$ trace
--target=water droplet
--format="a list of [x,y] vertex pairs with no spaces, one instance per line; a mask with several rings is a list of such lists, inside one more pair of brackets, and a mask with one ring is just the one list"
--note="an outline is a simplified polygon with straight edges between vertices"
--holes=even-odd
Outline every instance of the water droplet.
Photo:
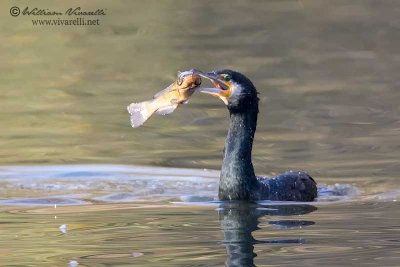
[[134,252],[130,255],[132,255],[132,257],[139,257],[145,255],[143,253],[139,252]]
[[68,228],[67,224],[62,224],[59,228],[60,232],[64,234],[66,234],[68,230]]

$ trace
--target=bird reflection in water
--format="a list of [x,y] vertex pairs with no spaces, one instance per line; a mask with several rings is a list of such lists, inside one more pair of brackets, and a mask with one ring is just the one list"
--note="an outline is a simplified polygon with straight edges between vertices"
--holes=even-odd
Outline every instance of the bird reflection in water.
[[[234,202],[225,202],[220,205],[219,212],[221,227],[224,238],[223,243],[226,248],[228,258],[225,265],[230,267],[243,266],[256,266],[253,259],[257,256],[254,252],[254,245],[264,243],[304,243],[304,239],[297,238],[293,239],[257,240],[253,237],[252,232],[258,230],[259,219],[264,216],[283,216],[302,215],[310,213],[318,209],[314,206],[306,204],[284,205],[262,205],[251,202],[236,201]],[[299,228],[314,224],[314,221],[294,220],[275,220],[268,223],[280,229]]]

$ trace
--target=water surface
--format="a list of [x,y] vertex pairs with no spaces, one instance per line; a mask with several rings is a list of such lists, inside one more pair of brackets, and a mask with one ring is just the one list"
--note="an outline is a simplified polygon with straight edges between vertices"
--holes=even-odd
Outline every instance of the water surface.
[[[248,1],[152,1],[113,1],[69,2],[35,1],[38,7],[53,9],[80,5],[88,9],[105,8],[107,14],[96,27],[34,27],[27,17],[12,17],[7,13],[12,5],[23,6],[21,2],[0,2],[5,15],[0,17],[0,165],[0,266],[66,266],[75,259],[82,266],[191,266],[252,265],[252,259],[257,266],[341,265],[396,266],[399,261],[399,146],[400,123],[398,71],[400,67],[400,4],[396,1]],[[232,68],[244,73],[251,78],[260,93],[260,111],[253,158],[257,174],[271,175],[290,169],[307,170],[321,184],[330,186],[313,206],[277,205],[273,203],[260,203],[256,206],[222,206],[216,201],[218,178],[228,114],[222,102],[205,95],[195,94],[187,104],[169,116],[153,118],[140,129],[130,128],[126,106],[133,101],[145,100],[174,80],[176,71],[195,67],[204,71],[218,68]],[[67,223],[68,231],[64,235],[58,228]]]

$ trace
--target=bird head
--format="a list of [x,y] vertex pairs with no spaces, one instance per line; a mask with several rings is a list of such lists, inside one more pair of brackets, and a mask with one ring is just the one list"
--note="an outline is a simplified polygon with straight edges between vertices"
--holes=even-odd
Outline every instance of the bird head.
[[251,81],[244,75],[238,72],[231,70],[225,69],[227,70],[217,70],[212,72],[206,73],[203,76],[211,81],[214,87],[215,88],[199,88],[199,92],[210,94],[219,98],[227,105],[228,109],[232,111],[237,110],[245,109],[247,107],[258,104],[257,90]]

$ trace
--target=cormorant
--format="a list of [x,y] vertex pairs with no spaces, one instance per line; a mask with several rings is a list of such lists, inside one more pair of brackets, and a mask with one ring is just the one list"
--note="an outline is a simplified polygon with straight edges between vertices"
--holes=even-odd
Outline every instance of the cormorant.
[[211,94],[220,98],[226,105],[230,114],[230,124],[225,143],[224,154],[220,177],[219,192],[219,200],[266,200],[289,201],[313,201],[317,196],[317,188],[316,183],[312,177],[305,172],[301,171],[289,171],[271,178],[260,177],[255,175],[251,157],[253,141],[257,125],[258,107],[259,100],[257,91],[254,85],[247,77],[240,73],[232,70],[219,70],[209,73],[203,73],[203,76],[211,80],[215,88],[198,88],[200,92]]

